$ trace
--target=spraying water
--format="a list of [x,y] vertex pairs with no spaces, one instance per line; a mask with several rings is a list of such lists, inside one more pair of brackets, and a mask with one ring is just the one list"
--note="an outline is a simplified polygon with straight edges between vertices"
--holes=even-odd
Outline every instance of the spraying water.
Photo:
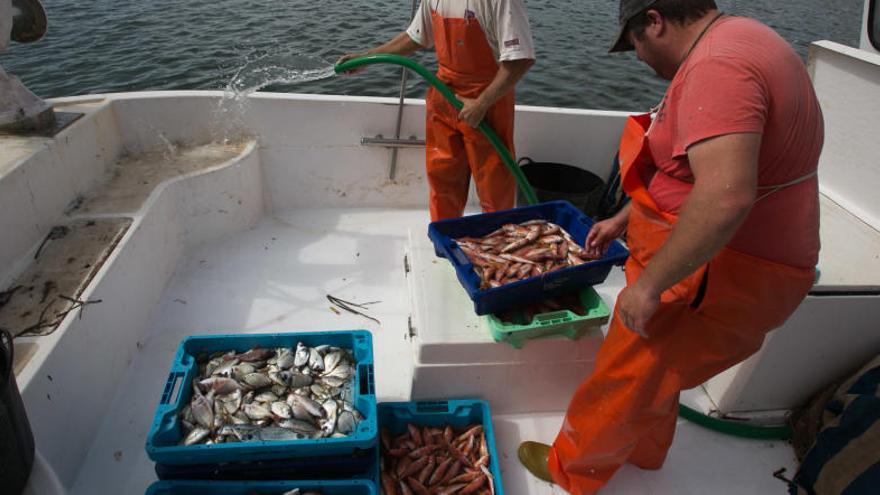
[[245,117],[249,106],[249,95],[268,86],[287,85],[319,80],[335,76],[333,63],[318,57],[296,54],[285,54],[276,51],[260,54],[253,54],[247,57],[243,65],[237,69],[224,90],[224,94],[214,113],[214,125],[212,125],[212,136],[214,141],[229,144],[240,141],[247,137]]

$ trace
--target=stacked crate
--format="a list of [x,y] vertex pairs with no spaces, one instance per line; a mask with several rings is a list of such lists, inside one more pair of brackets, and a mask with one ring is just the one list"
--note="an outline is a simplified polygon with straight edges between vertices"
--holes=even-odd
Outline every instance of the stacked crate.
[[[200,493],[235,493],[241,482],[255,480],[299,480],[297,486],[321,482],[312,480],[335,480],[337,489],[339,481],[352,481],[354,486],[374,488],[378,461],[377,440],[378,428],[374,376],[372,338],[368,330],[240,335],[199,336],[186,338],[178,349],[146,442],[147,455],[155,462],[158,479],[168,481],[157,486],[157,493],[173,493],[174,479],[198,488]],[[295,348],[299,341],[310,347],[328,345],[351,350],[355,361],[352,402],[363,417],[355,430],[345,437],[295,440],[238,442],[209,445],[179,445],[182,435],[178,414],[182,407],[190,402],[193,393],[191,385],[198,372],[196,356],[231,350],[242,352],[258,347],[269,349],[281,347]],[[191,485],[195,480],[229,480],[228,490],[219,485]]]

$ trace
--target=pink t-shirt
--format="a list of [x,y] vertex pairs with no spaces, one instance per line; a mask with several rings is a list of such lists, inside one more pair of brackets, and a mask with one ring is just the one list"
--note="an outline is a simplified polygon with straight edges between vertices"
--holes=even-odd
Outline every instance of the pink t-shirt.
[[[686,153],[689,146],[707,139],[733,133],[761,133],[762,139],[758,167],[758,197],[767,192],[766,186],[785,184],[815,171],[823,143],[824,129],[822,115],[812,84],[803,63],[788,43],[768,27],[753,19],[725,16],[715,22],[682,65],[668,87],[664,104],[648,136],[651,150],[659,171],[650,179],[649,192],[661,210],[677,214],[692,187],[693,178]],[[798,267],[814,267],[818,260],[819,242],[818,180],[813,178],[785,188],[755,203],[749,215],[727,247],[763,258]]]

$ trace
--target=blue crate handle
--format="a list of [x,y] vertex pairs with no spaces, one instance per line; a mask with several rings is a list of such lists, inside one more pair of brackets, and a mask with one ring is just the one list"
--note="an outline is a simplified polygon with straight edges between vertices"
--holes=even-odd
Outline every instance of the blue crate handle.
[[[160,402],[160,404],[165,405],[170,404],[172,394],[175,390],[179,399],[182,392],[183,383],[180,384],[180,388],[178,388],[178,382],[182,382],[185,377],[185,372],[173,371],[169,374]],[[175,400],[175,404],[179,401]]]
[[181,409],[184,398],[187,394],[184,388],[188,386],[187,373],[190,367],[182,362],[188,356],[179,354],[175,357],[174,364],[168,376],[158,408],[156,417],[157,427],[160,431],[169,429],[173,427],[176,420],[176,414]]
[[418,401],[414,403],[416,411],[421,414],[447,414],[451,412],[450,406],[448,401]]
[[357,370],[359,375],[358,386],[359,395],[375,395],[374,371],[374,367],[372,363],[367,364],[359,364]]

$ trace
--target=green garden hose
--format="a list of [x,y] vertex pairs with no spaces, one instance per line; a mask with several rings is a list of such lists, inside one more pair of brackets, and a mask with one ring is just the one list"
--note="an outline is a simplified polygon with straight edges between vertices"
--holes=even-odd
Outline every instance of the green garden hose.
[[682,404],[679,404],[679,416],[699,425],[717,432],[739,437],[755,439],[774,440],[786,440],[791,438],[792,432],[788,426],[760,426],[750,425],[743,422],[719,419],[701,413]]
[[[783,440],[791,437],[791,430],[787,426],[773,427],[754,426],[738,422],[713,418],[680,403],[679,408],[680,416],[703,427],[729,435],[757,439],[774,439]],[[351,59],[334,67],[336,74],[344,73],[361,66],[382,63],[398,65],[408,68],[422,77],[445,97],[447,101],[457,109],[461,109],[463,105],[448,86],[422,65],[407,57],[391,54],[375,54]],[[506,147],[485,120],[479,124],[479,130],[485,135],[512,173],[527,203],[531,205],[537,204],[538,201],[533,189]]]
[[[360,66],[381,63],[395,64],[408,68],[422,77],[436,89],[457,109],[461,109],[463,105],[456,97],[449,87],[424,67],[408,57],[391,54],[375,54],[351,59],[334,67],[337,74],[347,72]],[[477,127],[486,137],[500,156],[513,175],[524,198],[529,205],[537,204],[538,200],[533,189],[505,145],[484,119]]]

